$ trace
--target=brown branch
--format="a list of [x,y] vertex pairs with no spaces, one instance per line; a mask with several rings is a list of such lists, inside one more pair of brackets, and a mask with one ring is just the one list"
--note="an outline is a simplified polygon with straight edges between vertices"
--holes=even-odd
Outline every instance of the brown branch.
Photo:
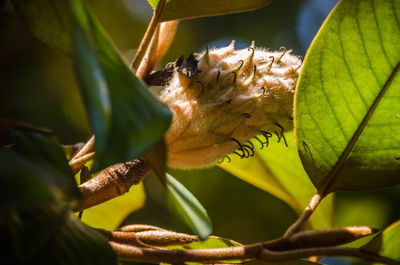
[[175,246],[180,245],[184,245],[200,241],[199,240],[198,237],[182,233],[178,233],[173,231],[165,230],[149,230],[137,232],[113,231],[108,231],[100,229],[95,229],[107,237],[108,241],[127,245],[131,245],[139,247],[148,247],[152,248],[155,246],[168,246],[173,245]]
[[95,139],[94,134],[83,147],[70,159],[69,164],[71,167],[74,173],[76,173],[80,171],[87,161],[93,158],[94,154],[93,150],[94,150]]
[[241,259],[256,258],[258,253],[261,249],[262,245],[260,244],[255,247],[250,248],[242,247],[236,247],[212,249],[184,250],[172,249],[174,250],[164,249],[158,249],[142,248],[120,244],[115,242],[110,242],[113,249],[115,251],[119,258],[127,260],[157,263],[164,262],[173,264],[193,261],[198,262],[215,262],[223,260],[230,260]]
[[93,206],[99,204],[128,192],[132,185],[136,185],[140,183],[144,177],[148,174],[151,168],[145,159],[136,159],[132,161],[114,165],[103,170],[95,177],[84,183],[79,186],[82,198],[80,206],[74,211],[79,211]]
[[158,3],[151,20],[148,26],[144,36],[141,42],[137,51],[134,59],[131,65],[131,67],[136,73],[136,71],[139,67],[141,62],[145,55],[151,40],[158,26],[165,4],[166,0],[160,0]]
[[297,220],[296,222],[289,227],[284,236],[285,238],[289,238],[304,227],[305,223],[306,223],[322,200],[323,196],[319,193],[316,193],[312,198],[302,214]]
[[340,248],[328,247],[316,248],[298,249],[283,251],[272,251],[264,247],[262,243],[241,247],[236,247],[209,249],[177,250],[146,248],[141,248],[129,245],[126,245],[114,242],[109,242],[119,258],[127,260],[136,261],[156,263],[177,263],[192,262],[209,263],[232,260],[259,259],[271,262],[285,261],[290,260],[304,258],[317,255],[322,256],[337,256],[354,257],[373,262],[377,262],[392,265],[400,265],[400,262],[384,257],[379,256],[375,254],[352,248]]
[[146,79],[150,72],[155,68],[157,64],[164,56],[167,52],[174,39],[178,23],[178,19],[173,21],[163,22],[159,24],[153,36],[145,54],[136,72],[137,76],[142,79]]
[[380,257],[374,254],[369,253],[365,253],[356,249],[331,248],[334,246],[353,241],[376,232],[376,230],[364,226],[360,227],[347,227],[339,229],[325,230],[316,230],[300,232],[289,239],[283,237],[278,239],[246,246],[211,249],[185,250],[171,250],[159,248],[159,246],[187,244],[198,241],[198,237],[166,230],[158,227],[138,225],[131,225],[121,228],[121,231],[110,232],[108,231],[101,231],[107,238],[119,258],[135,261],[161,263],[180,263],[193,261],[198,262],[214,262],[238,259],[251,259],[256,258],[268,261],[278,261],[294,259],[324,254],[337,256],[338,255],[361,257],[367,260],[378,261],[384,261],[389,264],[396,264],[392,260]]

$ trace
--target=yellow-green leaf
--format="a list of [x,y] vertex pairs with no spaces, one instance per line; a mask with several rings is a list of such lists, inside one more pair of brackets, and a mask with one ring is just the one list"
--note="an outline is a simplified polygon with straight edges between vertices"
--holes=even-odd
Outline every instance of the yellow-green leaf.
[[390,258],[400,262],[400,219],[385,229],[382,233],[377,236],[362,248],[362,250],[378,254],[384,257]]
[[83,211],[83,213],[81,221],[86,224],[92,227],[105,229],[106,230],[115,230],[129,214],[143,207],[145,202],[146,197],[144,191],[143,184],[141,184],[132,186],[128,192],[121,196],[112,199],[103,203],[90,208]]
[[[219,166],[237,177],[259,188],[268,192],[284,201],[298,213],[302,212],[316,191],[316,189],[308,178],[303,168],[295,145],[293,132],[285,134],[288,144],[288,148],[282,143],[271,142],[275,138],[271,138],[269,146],[260,150],[258,141],[252,141],[255,147],[255,156],[248,159],[241,159],[235,155],[230,156],[232,162],[226,161]],[[322,203],[310,220],[311,226],[315,229],[332,228],[333,202],[333,197],[329,196],[322,201]]]

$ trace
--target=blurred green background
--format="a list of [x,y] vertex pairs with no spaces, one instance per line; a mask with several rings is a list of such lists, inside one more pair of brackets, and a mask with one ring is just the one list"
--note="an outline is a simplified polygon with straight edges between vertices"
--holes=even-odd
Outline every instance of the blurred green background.
[[[71,59],[37,41],[16,17],[7,1],[2,1],[0,16],[0,117],[26,121],[53,129],[62,143],[69,144],[87,140],[90,134],[88,123],[74,75]],[[174,41],[167,55],[161,63],[160,67],[182,55],[187,55],[205,48],[226,45],[234,38],[239,48],[247,47],[253,39],[257,46],[278,49],[282,46],[293,49],[294,53],[303,56],[323,21],[335,4],[336,0],[275,0],[264,8],[251,12],[181,21]],[[270,195],[234,177],[217,167],[188,171],[174,170],[170,172],[189,189],[204,205],[213,221],[216,235],[233,239],[242,243],[248,243],[275,238],[283,234],[285,230],[295,219],[296,215],[286,204]],[[145,0],[89,0],[89,4],[117,46],[130,59],[144,34],[152,13],[150,6]],[[400,218],[400,189],[396,187],[382,191],[358,193],[338,193],[335,202],[335,226],[354,225],[369,225],[381,229]],[[151,174],[145,180],[147,199],[145,207],[129,216],[125,223],[146,223],[165,227],[180,231],[187,231],[168,214],[161,188],[156,178]],[[334,264],[339,260],[331,259],[329,263]]]

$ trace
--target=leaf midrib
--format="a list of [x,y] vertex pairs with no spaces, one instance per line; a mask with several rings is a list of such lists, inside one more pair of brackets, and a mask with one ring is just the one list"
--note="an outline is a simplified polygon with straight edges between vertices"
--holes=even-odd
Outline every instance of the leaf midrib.
[[318,193],[325,197],[332,183],[334,182],[335,178],[339,173],[353,149],[358,140],[368,123],[378,106],[384,96],[388,90],[394,80],[398,74],[400,70],[400,61],[396,66],[383,87],[380,91],[372,104],[368,110],[365,116],[359,126],[355,132],[344,150],[328,175],[321,186],[318,190]]

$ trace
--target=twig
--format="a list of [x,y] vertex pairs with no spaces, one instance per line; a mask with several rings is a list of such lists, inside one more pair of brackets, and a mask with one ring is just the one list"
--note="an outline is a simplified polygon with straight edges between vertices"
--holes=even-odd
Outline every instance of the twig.
[[150,72],[155,68],[157,64],[164,56],[167,52],[174,39],[178,23],[178,19],[173,21],[163,22],[159,24],[153,36],[145,54],[136,72],[137,76],[142,79],[146,79]]
[[189,250],[142,248],[122,244],[114,242],[109,242],[119,258],[127,260],[136,261],[156,263],[171,263],[196,262],[207,263],[239,259],[243,260],[248,259],[261,259],[267,261],[274,262],[290,260],[303,258],[316,255],[327,256],[338,256],[357,257],[369,261],[382,263],[390,265],[400,265],[400,262],[371,253],[351,248],[336,248],[332,247],[299,249],[284,251],[272,251],[263,247],[262,243],[241,247],[218,248],[212,249],[197,249]]
[[354,257],[362,259],[367,261],[374,262],[382,263],[390,265],[400,265],[400,262],[389,258],[384,257],[371,253],[363,251],[359,249],[353,248],[344,248],[328,247],[323,248],[314,248],[300,249],[285,251],[271,251],[267,249],[263,249],[260,254],[260,258],[264,260],[269,261],[275,262],[289,260],[304,258],[317,255],[318,256],[341,256]]
[[103,170],[95,177],[84,183],[79,186],[82,198],[80,207],[73,210],[75,211],[79,211],[93,206],[99,204],[128,192],[132,185],[139,184],[146,175],[147,175],[151,168],[145,159],[136,159],[132,161],[114,165]]
[[256,258],[257,253],[261,250],[262,245],[258,245],[256,250],[253,248],[248,250],[244,247],[236,247],[212,249],[185,250],[173,249],[160,249],[140,248],[121,244],[114,242],[110,242],[111,246],[118,256],[119,258],[127,260],[157,263],[164,262],[173,264],[193,261],[200,262],[214,262],[222,260],[230,260],[241,259]]
[[148,26],[144,36],[140,44],[134,59],[131,65],[131,67],[136,73],[136,71],[139,67],[142,60],[145,55],[150,42],[157,27],[160,21],[161,16],[165,5],[166,0],[160,0],[158,3],[151,20]]
[[[73,169],[74,173],[77,173],[84,165],[83,161],[89,161],[81,158],[90,153],[91,153],[92,151],[94,156],[94,151],[93,153],[95,141],[95,136],[93,135],[83,147],[73,156],[69,162],[70,165]],[[91,159],[92,157],[90,156],[85,157]]]
[[300,216],[295,223],[290,226],[286,232],[284,236],[285,238],[289,238],[292,236],[302,228],[311,216],[323,198],[323,197],[320,193],[316,193],[312,198],[302,214]]
[[94,158],[95,152],[90,152],[72,161],[72,159],[69,163],[69,165],[72,169],[74,173],[80,172],[78,171],[81,170],[85,163]]

